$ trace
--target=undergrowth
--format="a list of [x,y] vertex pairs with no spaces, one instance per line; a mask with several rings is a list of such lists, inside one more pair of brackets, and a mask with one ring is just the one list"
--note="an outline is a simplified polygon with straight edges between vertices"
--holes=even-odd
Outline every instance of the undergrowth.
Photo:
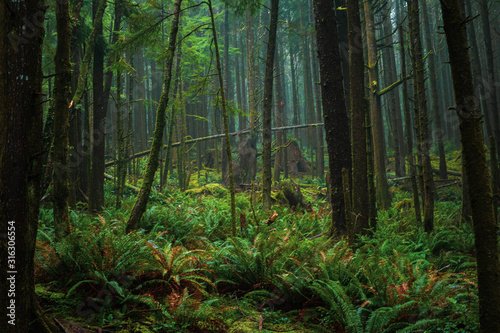
[[358,243],[351,247],[344,239],[329,239],[320,233],[328,228],[331,218],[325,201],[316,197],[313,190],[304,190],[306,200],[313,203],[313,212],[295,212],[285,205],[276,203],[272,222],[266,223],[271,216],[250,201],[248,193],[237,194],[237,211],[239,218],[238,237],[231,237],[230,206],[225,196],[201,191],[155,193],[141,222],[141,230],[125,234],[125,223],[135,200],[132,194],[124,198],[122,209],[112,208],[113,186],[106,182],[106,196],[109,207],[97,216],[90,215],[83,209],[71,212],[72,234],[60,242],[56,242],[50,207],[42,207],[35,262],[37,291],[41,304],[56,316],[72,320],[76,325],[95,330],[157,332],[245,332],[283,330],[313,332],[478,332],[478,302],[472,225],[458,221],[460,205],[456,188],[440,190],[441,200],[436,202],[436,230],[428,234],[416,223],[410,193],[397,190],[391,210],[379,212],[377,227],[373,235],[360,237]]

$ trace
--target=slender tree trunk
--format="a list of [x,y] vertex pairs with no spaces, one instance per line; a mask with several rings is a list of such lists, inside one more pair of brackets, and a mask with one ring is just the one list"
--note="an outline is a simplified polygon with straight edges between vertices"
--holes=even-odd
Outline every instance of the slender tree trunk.
[[[224,124],[224,128],[226,148],[226,152],[228,160],[228,164],[232,165],[231,147],[230,143],[229,130],[229,125],[227,108],[224,89],[224,84],[223,80],[221,63],[219,50],[215,23],[211,0],[208,0],[208,4],[211,17],[212,30],[213,34],[218,74],[221,91],[220,95],[222,99],[222,104]],[[232,235],[236,237],[236,216],[235,193],[234,180],[233,169],[229,167],[230,191],[231,211],[231,215]],[[278,1],[280,0],[273,0]]]
[[[243,91],[242,86],[244,86],[241,81],[244,80],[244,76],[240,74],[240,56],[237,52],[235,55],[235,74],[236,88],[237,104],[239,109],[244,113],[245,107],[243,101]],[[246,120],[244,115],[240,113],[238,119],[238,131],[245,129],[246,124]],[[233,40],[235,45],[237,45],[237,36],[236,29],[233,29]],[[242,48],[240,51],[243,52]]]
[[[386,101],[388,101],[388,109],[390,116],[390,121],[394,143],[394,147],[395,173],[397,177],[401,177],[405,175],[404,150],[404,141],[402,135],[403,127],[402,129],[401,113],[400,98],[398,89],[394,89],[387,93]],[[385,71],[386,85],[389,86],[397,81],[397,72],[394,51],[394,47],[389,47],[385,50],[384,55]],[[383,22],[384,28],[384,43],[391,45],[393,44],[391,16],[391,11],[389,11]]]
[[100,212],[104,206],[104,173],[105,151],[105,125],[106,111],[103,104],[103,80],[104,60],[102,18],[98,14],[100,4],[98,0],[93,0],[93,15],[97,41],[94,49],[93,68],[93,128],[91,156],[91,165],[89,197],[89,209],[94,212]]
[[430,160],[430,141],[428,129],[428,114],[426,101],[424,68],[423,59],[423,52],[421,42],[419,29],[420,25],[418,4],[418,0],[408,0],[408,6],[410,30],[410,39],[412,48],[413,60],[413,68],[415,80],[416,99],[415,103],[418,110],[419,120],[419,133],[421,149],[423,184],[423,203],[424,229],[427,233],[433,230],[434,218],[434,187],[431,163]]
[[57,74],[55,79],[54,94],[55,101],[54,110],[54,130],[53,153],[53,167],[54,199],[53,205],[55,229],[55,234],[58,239],[62,239],[70,233],[70,224],[68,204],[69,184],[69,167],[68,163],[69,143],[69,106],[71,95],[70,85],[71,83],[71,67],[70,58],[71,36],[71,27],[68,0],[64,0],[57,2],[56,8],[57,30],[57,45],[55,57],[55,70]]
[[365,99],[364,72],[363,48],[361,35],[361,25],[359,7],[358,3],[354,1],[347,1],[347,8],[348,35],[349,49],[349,69],[350,83],[351,129],[352,171],[352,211],[353,215],[351,219],[355,224],[349,227],[351,235],[366,233],[369,226],[369,199],[367,169],[367,151],[366,128],[365,120],[367,111],[367,107]]
[[139,151],[147,150],[148,146],[147,140],[148,140],[146,121],[146,110],[144,107],[145,92],[144,83],[144,57],[143,52],[145,52],[141,49],[136,52],[134,58],[135,62],[134,66],[137,74],[136,78],[134,98],[138,101],[134,103],[134,115],[135,123],[134,121],[135,128],[134,135],[135,141],[137,144]]
[[174,7],[174,15],[169,36],[162,92],[157,110],[155,129],[154,135],[145,175],[140,191],[128,221],[126,229],[127,232],[137,229],[141,218],[146,209],[154,178],[159,163],[158,159],[159,153],[162,146],[163,137],[163,133],[165,125],[165,118],[166,108],[168,104],[169,98],[170,85],[172,77],[173,60],[176,46],[177,35],[179,28],[179,24],[180,8],[182,0],[175,0]]
[[[323,128],[318,126],[315,130],[317,135],[316,142],[316,165],[317,175],[319,179],[323,180],[325,175],[324,162],[324,150],[323,145],[324,143]],[[316,106],[316,112],[314,122],[321,122],[322,115],[321,104],[321,93],[319,85],[315,84],[314,87],[314,94]],[[313,57],[312,61],[313,67],[313,79],[314,83],[319,82],[319,66],[317,57]],[[314,49],[317,49],[313,42]],[[349,105],[349,103],[346,104]]]
[[263,145],[262,149],[263,171],[262,180],[263,178],[263,209],[266,211],[270,210],[271,206],[272,164],[271,165],[272,142],[271,122],[272,114],[274,67],[274,60],[276,52],[276,41],[279,5],[279,0],[271,0],[271,14],[269,29],[269,35],[267,51],[265,72],[264,87],[263,116]]
[[368,50],[368,67],[369,79],[370,101],[370,109],[374,149],[374,166],[376,186],[377,201],[379,209],[385,209],[389,208],[391,201],[387,180],[385,159],[386,153],[382,111],[380,103],[380,98],[377,94],[379,87],[378,62],[377,51],[377,41],[375,35],[375,23],[370,0],[363,0],[365,17],[366,31]]
[[[248,91],[248,104],[250,128],[250,141],[256,141],[256,129],[258,115],[257,112],[257,92],[256,79],[258,69],[255,63],[255,58],[253,24],[254,20],[248,10],[246,13],[245,21],[247,56],[247,69]],[[252,182],[255,178],[257,170],[257,166],[256,153],[255,154],[255,158],[250,161],[248,166],[249,172],[249,177]]]
[[474,92],[473,81],[466,37],[461,11],[457,0],[440,0],[444,23],[444,29],[446,34],[455,93],[456,109],[459,117],[462,146],[462,157],[464,162],[471,204],[475,235],[475,243],[477,254],[477,265],[479,292],[480,332],[500,332],[500,288],[500,266],[498,240],[497,233],[498,229],[493,208],[492,190],[490,185],[482,129],[482,115],[477,98],[474,98]]
[[329,157],[330,181],[332,212],[332,227],[329,233],[345,234],[347,232],[344,195],[343,190],[342,169],[351,170],[351,151],[349,129],[349,122],[345,104],[343,87],[337,83],[343,82],[335,12],[332,1],[327,0],[313,0],[316,25],[318,53],[320,68],[322,104],[327,146]]
[[435,116],[436,132],[436,142],[438,146],[439,156],[439,175],[440,179],[447,179],[447,170],[446,159],[443,142],[442,128],[441,111],[438,107],[438,93],[436,72],[437,73],[435,61],[437,57],[436,54],[436,49],[434,45],[434,38],[431,37],[429,18],[429,13],[427,7],[427,1],[420,0],[423,14],[423,25],[424,37],[426,41],[426,47],[428,51],[433,53],[428,56],[428,64],[429,68],[428,72],[431,94],[431,113]]
[[[276,76],[275,85],[275,94],[276,126],[281,127],[285,126],[285,121],[284,98],[282,92],[282,77],[283,73],[281,70],[280,62],[282,61],[282,50],[280,46],[276,51],[277,55],[275,61]],[[278,182],[280,178],[280,172],[285,170],[285,166],[286,162],[285,156],[286,148],[284,148],[285,142],[285,134],[280,130],[276,135],[277,139],[278,149],[275,154],[275,157],[273,173],[273,181]]]
[[[407,152],[409,168],[409,172],[411,181],[413,195],[415,214],[417,223],[420,225],[421,221],[421,215],[419,195],[417,183],[417,177],[413,149],[413,129],[412,120],[410,112],[410,108],[408,92],[408,85],[407,80],[403,81],[403,86],[402,90],[403,94],[404,112],[406,132]],[[400,52],[402,73],[402,77],[406,77],[406,64],[405,39],[402,25],[399,25]]]
[[[122,87],[122,75],[121,70],[117,70],[116,75],[116,140],[115,138],[116,143],[117,157],[118,159],[116,167],[116,197],[115,206],[117,209],[121,209],[121,204],[126,177],[125,152],[125,139],[123,122],[122,105],[121,99]],[[117,32],[121,30],[121,24],[122,4],[121,0],[115,0],[115,16],[114,39],[117,38]],[[120,55],[115,52],[114,57],[114,63],[120,60]]]

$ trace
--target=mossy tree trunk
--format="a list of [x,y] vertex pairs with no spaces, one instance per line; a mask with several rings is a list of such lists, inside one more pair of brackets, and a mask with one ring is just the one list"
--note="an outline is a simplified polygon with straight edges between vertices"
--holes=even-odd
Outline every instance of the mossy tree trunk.
[[[407,80],[404,80],[402,89],[403,97],[403,106],[405,121],[407,153],[409,168],[409,172],[413,195],[415,214],[417,223],[420,225],[421,221],[421,213],[416,171],[415,162],[413,151],[413,131],[412,120],[410,110],[408,91],[408,85]],[[403,26],[399,25],[400,56],[401,60],[401,69],[402,77],[406,77],[406,61],[405,40]]]
[[356,1],[347,1],[347,8],[348,35],[349,49],[350,102],[351,110],[352,180],[352,212],[354,216],[350,219],[356,223],[351,228],[350,234],[353,235],[366,232],[369,227],[369,203],[368,180],[367,164],[368,160],[367,154],[366,125],[365,121],[367,110],[365,96],[363,51],[359,5]]
[[[391,126],[391,132],[394,144],[394,166],[396,178],[405,176],[404,149],[405,145],[402,133],[403,129],[401,117],[401,108],[399,90],[396,88],[386,93],[386,103],[388,104],[389,118]],[[387,47],[383,54],[383,60],[385,65],[384,76],[387,85],[389,86],[398,81],[395,57],[395,51],[393,47]],[[392,36],[393,32],[392,21],[391,15],[392,11],[389,10],[383,20],[384,42],[385,45],[393,45],[394,41]]]
[[[222,73],[222,68],[217,37],[215,21],[212,6],[211,0],[208,0],[208,5],[211,17],[211,27],[213,34],[217,67],[218,74],[220,87],[220,95],[222,102],[223,118],[225,138],[226,152],[228,164],[232,166],[231,144],[230,145],[229,126],[227,106],[225,96],[224,85]],[[231,212],[231,217],[232,235],[236,237],[236,215],[235,194],[234,179],[233,168],[231,167],[229,170],[230,190]],[[272,0],[277,1],[279,0]]]
[[[257,132],[257,127],[256,129],[258,115],[257,110],[257,99],[258,101],[257,93],[256,76],[258,75],[255,60],[254,33],[253,24],[254,20],[250,12],[248,10],[245,15],[246,46],[247,60],[247,79],[248,83],[247,87],[248,91],[248,106],[250,130],[250,141],[256,142]],[[251,181],[255,180],[257,168],[256,151],[255,153],[255,158],[249,161],[249,180]],[[246,182],[248,179],[245,179]]]
[[413,63],[415,98],[416,96],[415,105],[418,116],[418,123],[421,153],[421,170],[423,181],[422,195],[423,197],[423,216],[424,230],[428,232],[432,231],[434,226],[434,186],[432,170],[430,158],[430,141],[427,104],[425,88],[425,69],[424,65],[423,52],[420,35],[420,20],[419,15],[418,0],[407,0],[408,6],[410,33],[410,39]]
[[[0,112],[0,232],[4,235],[0,242],[0,291],[0,304],[2,311],[0,322],[1,332],[53,332],[57,330],[52,321],[44,316],[35,296],[34,273],[34,259],[41,191],[43,144],[42,46],[44,37],[45,2],[38,0],[14,1],[9,0],[0,2],[0,99],[1,103]],[[14,315],[8,306],[15,307]],[[30,29],[26,28],[29,22]],[[13,289],[12,282],[16,285]]]
[[459,118],[462,147],[462,156],[464,163],[471,205],[475,236],[479,293],[480,331],[485,333],[500,332],[500,266],[498,240],[497,234],[498,230],[494,211],[491,185],[489,178],[483,139],[482,122],[482,115],[477,98],[474,97],[474,88],[464,23],[458,0],[440,0],[441,5],[445,32],[449,51],[457,114]]
[[159,103],[157,108],[157,112],[154,135],[143,182],[141,188],[126,226],[126,231],[129,232],[138,228],[140,220],[146,209],[155,175],[159,162],[159,153],[163,143],[163,134],[166,121],[165,116],[166,110],[169,100],[169,94],[172,76],[173,61],[176,45],[177,35],[179,28],[180,7],[182,0],[175,0],[173,11],[174,13],[168,43],[163,82],[162,92]]
[[69,185],[69,168],[68,164],[69,142],[69,116],[71,92],[70,88],[71,80],[71,66],[70,59],[71,37],[71,26],[68,0],[63,0],[56,3],[57,35],[57,44],[55,58],[55,71],[57,74],[55,78],[54,95],[54,129],[53,152],[53,171],[54,197],[53,206],[55,229],[55,234],[58,239],[62,239],[70,233],[70,222],[68,205]]
[[276,41],[279,5],[279,0],[271,0],[271,12],[266,60],[264,84],[263,118],[263,145],[262,149],[263,171],[262,180],[263,178],[263,208],[265,211],[270,210],[271,206],[272,165],[271,161],[272,145],[272,136],[271,125],[272,113],[273,91],[274,67],[274,62],[276,51]]
[[[115,205],[118,210],[121,206],[121,202],[126,178],[125,149],[126,150],[124,130],[121,93],[122,93],[122,73],[119,68],[116,73],[116,128],[116,146],[117,154],[116,177],[116,196]],[[117,32],[121,30],[122,0],[115,0],[115,17],[114,38],[117,37]],[[114,53],[114,59],[115,63],[121,59],[119,53]]]
[[377,93],[380,87],[378,68],[377,43],[375,32],[375,23],[371,0],[363,0],[365,19],[367,44],[368,48],[367,57],[369,78],[370,104],[370,111],[372,127],[373,145],[374,167],[376,187],[376,192],[378,208],[383,209],[389,208],[391,201],[387,179],[385,159],[386,155],[385,138],[384,132],[382,111],[380,97]]
[[330,232],[345,235],[347,231],[343,188],[342,169],[351,170],[351,152],[349,123],[344,96],[343,85],[338,83],[343,82],[335,12],[333,6],[333,2],[328,0],[313,0],[317,35],[318,56],[320,67],[320,78],[324,124],[329,160],[330,182],[330,191],[332,210],[332,226]]

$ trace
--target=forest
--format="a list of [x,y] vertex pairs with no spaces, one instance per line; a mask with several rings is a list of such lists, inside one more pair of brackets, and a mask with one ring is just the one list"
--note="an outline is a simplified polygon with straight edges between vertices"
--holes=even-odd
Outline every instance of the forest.
[[4,0],[0,2],[0,278],[1,331],[21,333],[92,332],[322,332],[359,333],[400,332],[500,332],[500,261],[498,224],[500,200],[500,0]]

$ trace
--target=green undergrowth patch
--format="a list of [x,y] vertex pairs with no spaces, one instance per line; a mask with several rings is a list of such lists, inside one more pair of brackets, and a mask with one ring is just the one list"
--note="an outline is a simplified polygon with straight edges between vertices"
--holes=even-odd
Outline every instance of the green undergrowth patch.
[[[42,206],[35,261],[37,294],[44,309],[64,323],[69,322],[92,331],[103,329],[118,332],[269,332],[279,331],[322,332],[474,332],[478,330],[478,308],[473,229],[471,225],[460,221],[460,188],[452,187],[438,190],[435,231],[427,234],[416,220],[411,193],[395,190],[391,209],[378,212],[378,224],[372,235],[360,237],[357,243],[350,245],[343,239],[332,239],[322,234],[332,224],[328,204],[317,197],[322,185],[311,182],[300,187],[305,201],[313,204],[310,212],[296,210],[277,200],[271,212],[263,212],[256,193],[239,193],[236,197],[237,219],[237,237],[231,236],[230,206],[226,188],[191,182],[191,189],[183,193],[171,190],[153,194],[142,220],[140,230],[125,234],[125,224],[134,202],[133,194],[125,196],[121,210],[108,206],[100,215],[89,215],[85,209],[71,211],[72,234],[62,241],[56,241],[50,206]],[[113,186],[106,183],[106,194],[111,202]]]

